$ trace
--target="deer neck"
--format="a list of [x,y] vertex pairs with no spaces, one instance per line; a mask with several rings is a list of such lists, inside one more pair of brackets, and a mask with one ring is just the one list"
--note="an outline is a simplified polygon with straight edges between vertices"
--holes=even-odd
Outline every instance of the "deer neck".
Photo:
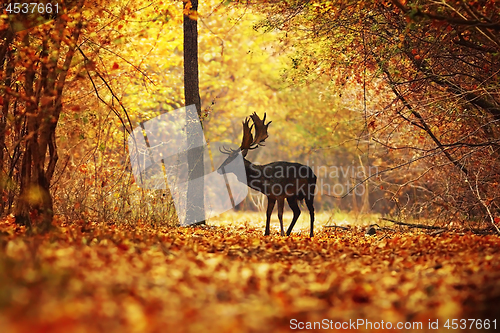
[[262,165],[253,164],[253,163],[244,158],[244,163],[246,175],[246,184],[251,188],[258,191],[264,193],[264,178],[262,170],[264,166]]

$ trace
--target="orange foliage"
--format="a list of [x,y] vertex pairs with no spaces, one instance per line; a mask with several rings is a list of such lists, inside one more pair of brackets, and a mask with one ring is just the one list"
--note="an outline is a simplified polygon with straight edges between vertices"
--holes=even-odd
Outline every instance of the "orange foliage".
[[366,236],[359,230],[320,231],[313,239],[298,235],[292,237],[262,236],[262,229],[250,226],[153,229],[147,226],[121,226],[97,224],[82,226],[58,224],[54,231],[43,236],[27,236],[24,228],[16,226],[10,218],[0,223],[0,321],[5,332],[67,332],[71,331],[146,332],[290,332],[293,318],[300,322],[330,320],[334,323],[360,319],[376,322],[422,322],[426,332],[429,321],[439,320],[441,330],[447,319],[478,318],[494,320],[498,312],[495,300],[500,296],[500,242],[499,237],[451,233],[431,234],[390,232],[384,235]]

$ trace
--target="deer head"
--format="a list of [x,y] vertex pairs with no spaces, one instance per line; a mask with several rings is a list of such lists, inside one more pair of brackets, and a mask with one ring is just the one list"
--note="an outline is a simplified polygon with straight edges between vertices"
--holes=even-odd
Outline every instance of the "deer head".
[[[244,158],[249,151],[257,148],[263,145],[264,142],[268,137],[267,129],[271,121],[265,124],[266,115],[265,113],[263,119],[260,119],[258,115],[254,112],[249,118],[247,117],[243,123],[243,135],[242,142],[239,148],[237,150],[224,148],[224,150],[219,150],[223,153],[229,155],[225,161],[221,165],[217,170],[219,174],[227,172],[231,172],[231,170],[224,170],[224,168],[234,161],[240,152]],[[249,126],[250,119],[252,120],[253,124]],[[255,135],[252,134],[252,129],[254,129]]]

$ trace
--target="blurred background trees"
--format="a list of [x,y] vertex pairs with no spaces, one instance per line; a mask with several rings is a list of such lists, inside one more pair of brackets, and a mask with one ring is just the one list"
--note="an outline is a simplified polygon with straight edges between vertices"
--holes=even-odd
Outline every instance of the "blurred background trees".
[[[242,120],[252,112],[266,113],[272,122],[266,147],[250,153],[253,160],[263,163],[279,160],[297,161],[312,166],[319,178],[318,209],[370,212],[417,218],[422,217],[452,221],[494,220],[499,218],[498,122],[500,115],[498,88],[499,78],[499,4],[494,1],[461,2],[399,1],[298,1],[208,2],[199,3],[199,64],[203,122],[207,141],[240,142]],[[95,0],[72,8],[66,15],[24,31],[9,33],[13,17],[4,13],[0,24],[1,158],[1,214],[10,214],[23,207],[28,223],[41,205],[51,206],[44,198],[52,199],[56,218],[72,221],[175,223],[175,211],[168,191],[143,191],[134,184],[129,165],[126,141],[129,131],[148,119],[183,106],[182,2],[106,2]],[[27,165],[38,172],[28,179],[46,184],[25,192]],[[260,199],[254,193],[238,209],[255,209]],[[53,131],[42,141],[44,125]],[[47,147],[43,150],[33,149],[30,142]]]
[[342,95],[341,104],[351,103],[364,118],[364,129],[359,135],[374,145],[364,151],[367,159],[380,158],[378,182],[401,212],[415,216],[443,217],[448,220],[452,216],[461,221],[485,218],[494,223],[498,222],[499,198],[498,184],[500,168],[498,152],[500,99],[498,94],[500,66],[500,17],[499,4],[494,1],[340,1],[267,1],[264,11],[267,17],[260,25],[263,29],[285,31],[285,42],[298,48],[289,71],[289,79],[296,84],[329,78],[332,82],[330,94]]

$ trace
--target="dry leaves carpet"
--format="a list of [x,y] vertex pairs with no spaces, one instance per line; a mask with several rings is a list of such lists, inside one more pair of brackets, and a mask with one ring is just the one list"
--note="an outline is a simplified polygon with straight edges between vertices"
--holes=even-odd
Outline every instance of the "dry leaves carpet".
[[444,233],[433,236],[420,232],[403,232],[365,236],[363,230],[319,230],[312,240],[301,234],[291,237],[263,236],[263,227],[242,226],[191,228],[153,228],[145,226],[117,226],[89,225],[85,227],[60,225],[51,233],[41,236],[28,236],[25,231],[7,219],[0,223],[0,328],[4,332],[291,332],[291,319],[301,322],[328,320],[339,322],[361,319],[374,322],[422,322],[426,332],[429,320],[439,320],[441,327],[448,318],[481,318],[499,321],[500,285],[500,238],[492,235],[482,236],[471,234]]

